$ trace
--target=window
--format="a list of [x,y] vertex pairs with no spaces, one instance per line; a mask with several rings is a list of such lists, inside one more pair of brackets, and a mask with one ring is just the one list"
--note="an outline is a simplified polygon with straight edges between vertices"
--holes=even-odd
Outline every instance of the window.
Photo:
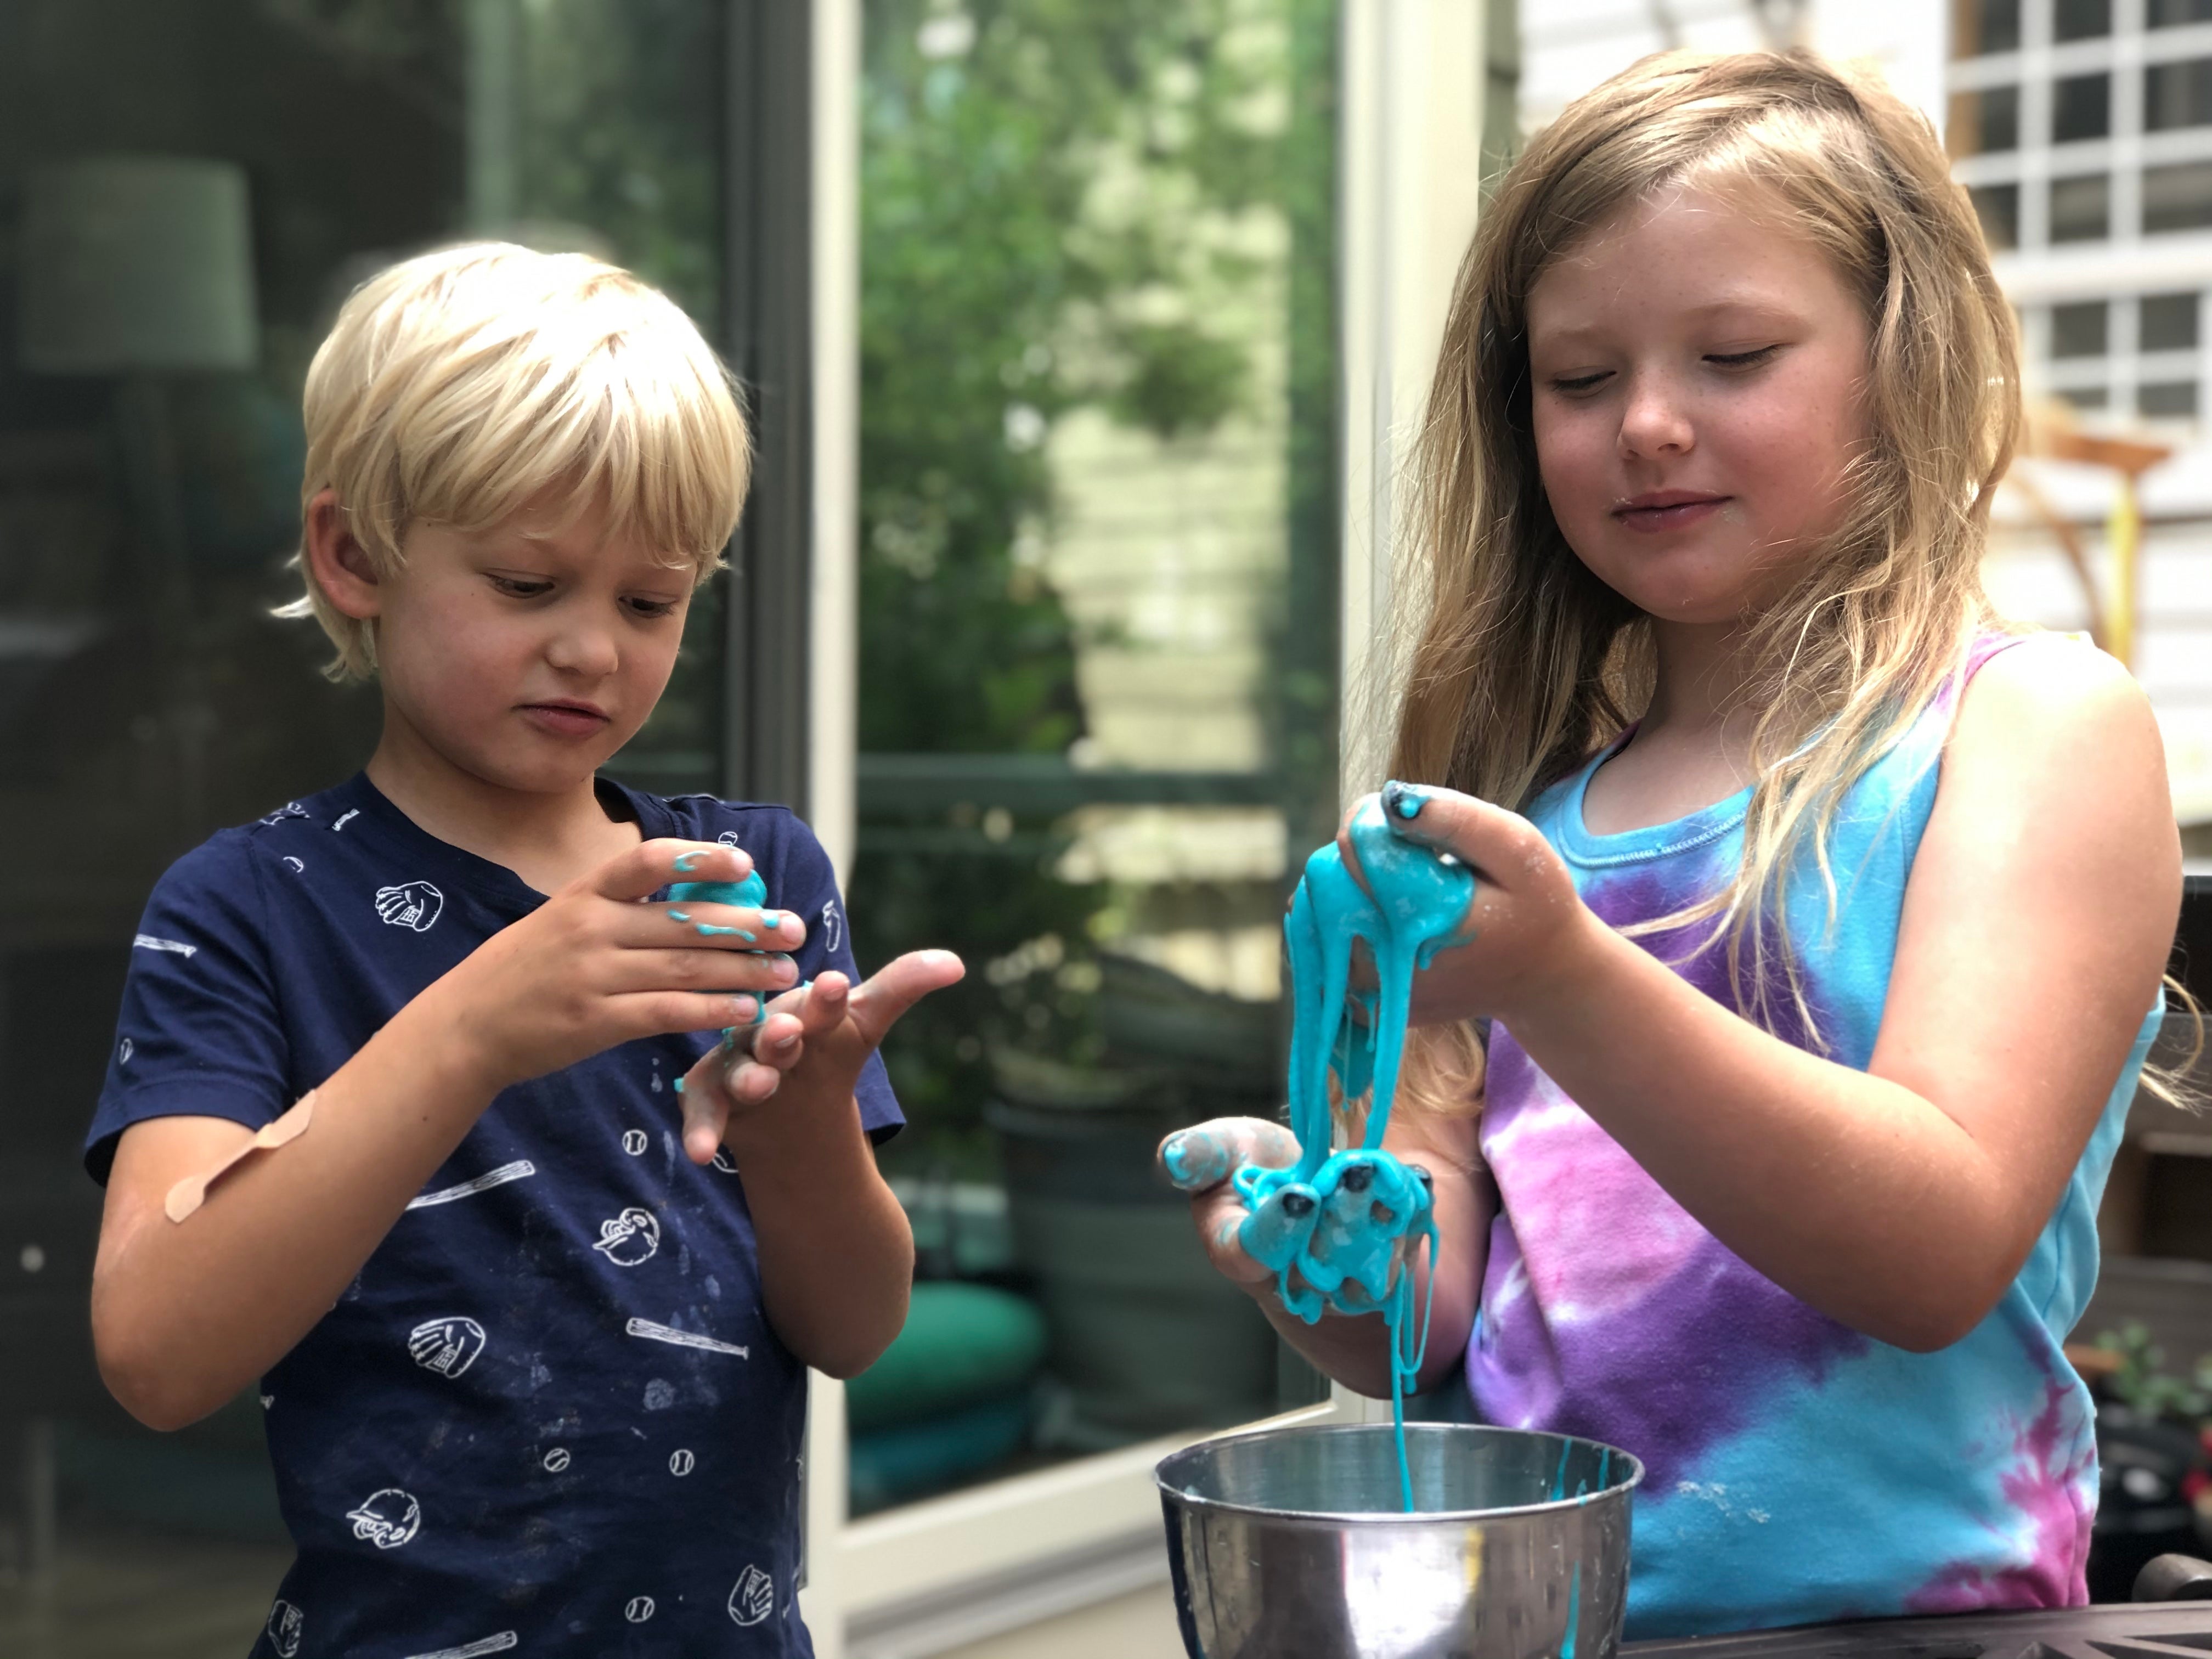
[[1970,187],[1969,194],[1987,243],[1991,251],[2010,250],[2018,247],[2020,185],[2008,183]]
[[2059,143],[2105,137],[2110,131],[2111,77],[2106,73],[2059,78],[2055,83],[2052,122],[2052,141]]
[[2142,228],[2148,234],[2194,229],[2212,226],[2212,163],[2199,162],[2145,167],[2142,177]]
[[2144,125],[2148,131],[2162,131],[2212,124],[2212,58],[2150,64],[2144,70]]
[[2138,349],[2145,352],[2195,349],[2199,343],[2199,295],[2192,292],[2143,296],[2139,304]]
[[2021,0],[1953,0],[1953,39],[1954,56],[1966,58],[2017,51],[2021,43]]
[[2061,388],[2057,394],[2061,400],[2075,410],[2087,411],[2102,410],[2107,407],[2109,401],[2108,390],[2102,386],[2091,387]]
[[[1157,4],[1132,31],[1111,8],[1005,7],[981,32],[918,0],[870,8],[862,132],[862,367],[859,829],[850,914],[863,967],[922,945],[958,949],[970,975],[902,1019],[884,1051],[911,1124],[883,1155],[927,1243],[909,1336],[940,1297],[955,1312],[985,1292],[1045,1335],[983,1398],[879,1401],[863,1376],[848,1392],[855,1512],[1182,1430],[1238,1424],[1286,1404],[1273,1328],[1194,1248],[1184,1202],[1152,1180],[1152,1146],[1166,1131],[1219,1113],[1273,1112],[1280,1097],[1279,921],[1289,884],[1334,821],[1334,137],[1328,76],[1335,7],[1297,0],[1246,6],[1225,37],[1194,9]],[[1001,1409],[996,1439],[969,1433],[964,1412]],[[924,1434],[945,1455],[912,1455]]]
[[2108,36],[2112,32],[2112,0],[2056,0],[2053,14],[2054,38],[2060,42]]
[[1953,94],[1948,137],[1954,157],[2016,150],[2019,142],[2020,88],[2016,86],[2002,86]]
[[2136,400],[2137,413],[2146,417],[2193,419],[2197,412],[2197,386],[2194,380],[2144,384],[2138,387]]
[[2108,175],[2100,173],[2052,179],[2049,188],[2049,240],[2056,243],[2105,239],[2110,235],[2110,182]]
[[[723,57],[719,0],[544,0],[508,7],[212,0],[185,8],[114,0],[18,0],[0,9],[0,178],[7,180],[8,280],[0,288],[0,786],[8,790],[11,867],[39,874],[0,886],[0,1092],[9,1126],[0,1164],[7,1325],[0,1341],[0,1462],[9,1468],[0,1627],[36,1652],[175,1650],[182,1629],[208,1650],[244,1654],[262,1633],[271,1590],[289,1559],[252,1393],[173,1436],[138,1430],[108,1399],[94,1370],[85,1316],[98,1200],[76,1156],[106,1066],[139,908],[166,865],[212,833],[343,780],[374,745],[378,698],[319,677],[329,648],[313,623],[270,622],[267,608],[301,592],[283,562],[298,538],[301,378],[331,311],[355,282],[401,254],[466,234],[507,234],[602,252],[654,281],[721,336]],[[720,659],[717,582],[694,608],[677,682],[617,769],[661,792],[714,787]],[[25,288],[83,279],[88,268],[135,283],[187,284],[204,310],[178,307],[156,336],[94,306],[34,322]],[[52,1560],[24,1562],[26,1509],[41,1548],[58,1550],[61,1594],[33,1615],[21,1598]],[[33,193],[52,236],[35,252],[19,240],[18,210]],[[477,33],[463,18],[499,9],[514,27]]]
[[2101,356],[2107,349],[2108,306],[2103,301],[2055,306],[2052,310],[2051,355],[2056,359]]
[[2195,23],[2212,21],[2212,0],[2148,0],[2146,25],[2152,28],[2184,26]]

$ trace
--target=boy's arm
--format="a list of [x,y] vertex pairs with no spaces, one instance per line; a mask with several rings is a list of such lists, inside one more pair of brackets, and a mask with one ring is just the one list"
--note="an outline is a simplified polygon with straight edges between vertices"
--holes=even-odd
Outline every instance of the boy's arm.
[[736,1163],[753,1222],[765,1311],[780,1340],[806,1364],[838,1378],[856,1376],[875,1361],[903,1327],[912,1280],[914,1249],[905,1213],[878,1171],[854,1092],[861,1068],[895,1020],[927,994],[958,981],[963,969],[950,952],[926,951],[899,957],[857,988],[840,972],[825,973],[755,1035],[758,1059],[735,1060],[719,1049],[702,1059],[684,1081],[686,1152],[703,1164],[723,1145]]
[[251,1138],[244,1125],[202,1115],[145,1119],[123,1133],[111,1173],[92,1294],[92,1333],[103,1375],[120,1403],[151,1427],[181,1427],[216,1408],[283,1356],[337,1300],[380,1240],[500,1090],[635,1037],[750,1020],[755,998],[686,987],[740,987],[763,993],[791,983],[788,958],[732,953],[737,935],[701,935],[696,921],[756,928],[755,913],[689,905],[690,927],[639,901],[677,875],[741,880],[750,860],[729,847],[659,841],[621,854],[491,939],[403,1008],[317,1091],[307,1132],[239,1165],[182,1224],[168,1221],[162,1204],[176,1182],[207,1172]]

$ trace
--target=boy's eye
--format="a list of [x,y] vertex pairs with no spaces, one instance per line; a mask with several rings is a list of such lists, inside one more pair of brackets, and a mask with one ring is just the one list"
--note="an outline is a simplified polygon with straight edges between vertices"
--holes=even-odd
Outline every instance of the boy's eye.
[[490,574],[489,579],[497,592],[510,597],[528,599],[538,597],[550,591],[553,586],[550,580],[525,579]]
[[623,602],[641,618],[660,618],[672,615],[677,608],[678,601],[672,600],[630,598]]
[[1747,351],[1725,354],[1708,354],[1706,361],[1723,368],[1738,368],[1753,367],[1768,361],[1780,350],[1779,344],[1771,344]]

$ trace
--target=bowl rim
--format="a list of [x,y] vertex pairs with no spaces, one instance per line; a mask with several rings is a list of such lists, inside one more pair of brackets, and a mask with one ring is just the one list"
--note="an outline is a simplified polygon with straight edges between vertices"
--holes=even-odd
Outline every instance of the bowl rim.
[[1340,1435],[1392,1435],[1389,1424],[1295,1424],[1214,1436],[1180,1447],[1154,1465],[1153,1480],[1164,1504],[1184,1509],[1207,1509],[1286,1522],[1338,1525],[1352,1521],[1370,1526],[1401,1526],[1505,1518],[1583,1509],[1603,1498],[1631,1496],[1645,1477],[1645,1466],[1638,1457],[1607,1443],[1548,1431],[1516,1429],[1495,1425],[1410,1423],[1404,1425],[1409,1442],[1417,1436],[1449,1435],[1508,1436],[1581,1444],[1606,1451],[1627,1466],[1628,1475],[1592,1492],[1526,1504],[1457,1510],[1400,1511],[1285,1509],[1241,1504],[1193,1492],[1170,1483],[1164,1471],[1178,1459],[1228,1441],[1259,1441],[1296,1437],[1308,1439]]

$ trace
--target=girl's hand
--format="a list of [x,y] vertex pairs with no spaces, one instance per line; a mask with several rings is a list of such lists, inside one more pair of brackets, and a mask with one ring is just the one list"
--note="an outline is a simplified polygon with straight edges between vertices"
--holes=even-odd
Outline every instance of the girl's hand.
[[[1583,947],[1603,927],[1582,903],[1565,866],[1528,819],[1489,803],[1439,787],[1391,783],[1380,799],[1391,830],[1412,842],[1458,857],[1474,873],[1477,887],[1460,934],[1466,943],[1437,951],[1430,968],[1413,979],[1413,1024],[1503,1015],[1557,993],[1571,981]],[[1349,832],[1351,814],[1337,841],[1346,865],[1365,883]],[[1405,815],[1408,804],[1419,806],[1414,817]]]
[[418,1014],[451,1034],[465,1070],[489,1092],[551,1072],[636,1037],[752,1024],[760,998],[793,987],[797,969],[786,951],[803,942],[805,927],[792,913],[695,902],[647,904],[646,896],[676,880],[740,881],[751,871],[750,857],[733,847],[664,839],[642,842],[561,890],[535,912],[499,933],[421,994]]
[[1267,1167],[1288,1167],[1300,1157],[1300,1145],[1288,1129],[1279,1123],[1255,1118],[1220,1118],[1179,1131],[1164,1138],[1157,1153],[1158,1166],[1171,1183],[1191,1195],[1191,1216],[1212,1266],[1243,1291],[1271,1300],[1274,1273],[1245,1252],[1238,1233],[1248,1212],[1230,1182],[1231,1176],[1248,1163]]

